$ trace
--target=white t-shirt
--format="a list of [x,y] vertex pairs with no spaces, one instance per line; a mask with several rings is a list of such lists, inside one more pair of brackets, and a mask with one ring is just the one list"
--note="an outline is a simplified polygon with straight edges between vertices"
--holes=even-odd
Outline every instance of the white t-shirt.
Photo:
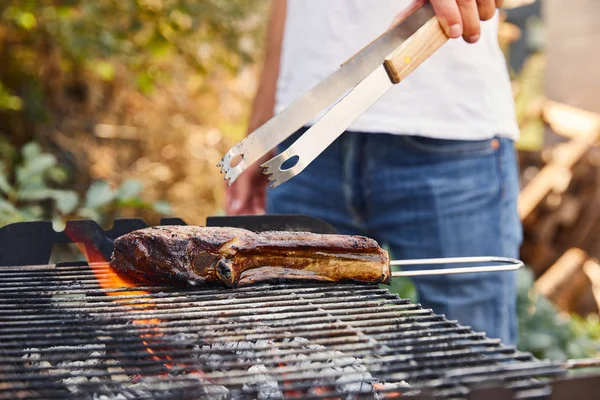
[[[462,39],[452,39],[422,64],[406,79],[394,87],[358,119],[348,130],[418,135],[437,138],[474,140],[489,138],[496,135],[517,139],[519,135],[509,77],[505,59],[498,45],[498,15],[494,19],[482,23],[482,36],[476,44],[468,44]],[[386,30],[398,13],[410,4],[410,0],[287,0],[287,13],[274,112],[278,113],[293,101],[336,70],[345,61]]]

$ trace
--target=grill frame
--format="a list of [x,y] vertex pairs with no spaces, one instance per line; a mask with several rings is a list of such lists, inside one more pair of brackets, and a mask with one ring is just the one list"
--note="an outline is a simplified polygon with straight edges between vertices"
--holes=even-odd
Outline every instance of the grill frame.
[[[129,373],[144,364],[154,367],[141,372],[147,377],[155,373],[173,373],[164,365],[171,361],[181,365],[196,362],[192,355],[216,357],[221,351],[226,354],[217,361],[227,372],[223,378],[213,365],[196,364],[193,371],[205,367],[203,379],[211,378],[218,385],[228,386],[232,395],[248,379],[250,363],[234,372],[239,356],[219,348],[188,350],[195,340],[210,343],[250,342],[254,363],[272,367],[273,371],[256,375],[273,376],[285,393],[318,387],[336,390],[337,395],[359,396],[351,392],[344,393],[334,381],[345,373],[333,372],[336,378],[316,383],[317,378],[324,378],[320,367],[308,365],[312,376],[296,366],[282,368],[280,358],[293,354],[303,357],[305,361],[327,361],[329,350],[342,350],[347,357],[372,357],[361,361],[374,378],[395,382],[405,380],[420,393],[410,398],[490,398],[492,394],[498,398],[549,398],[555,385],[579,385],[580,395],[581,381],[568,378],[566,368],[558,363],[542,361],[476,332],[375,285],[353,284],[277,283],[234,289],[213,288],[194,292],[163,286],[135,287],[135,291],[146,290],[151,294],[129,294],[132,288],[104,289],[97,283],[108,275],[106,263],[73,263],[5,266],[0,268],[0,398],[14,398],[20,387],[42,382],[43,398],[68,397],[72,390],[83,388],[101,394],[100,385],[90,381],[93,376],[102,377],[111,372],[91,373],[101,367],[77,370],[77,365],[58,368],[54,365],[68,355],[72,361],[81,358],[117,361],[119,368]],[[93,240],[89,240],[90,230],[74,230],[71,224],[71,233],[85,244],[88,254],[99,254],[99,243],[110,243],[109,235],[97,236],[99,227],[91,230]],[[188,387],[179,381],[176,386],[186,390],[159,392],[153,398],[199,395],[206,388],[192,372]],[[65,343],[71,346],[96,343],[96,347],[89,347],[84,351],[105,351],[104,355],[82,356],[80,348],[49,348],[64,343],[68,339],[80,339]],[[34,345],[39,347],[37,367],[20,366],[22,356]],[[158,334],[195,334],[183,342],[160,341]],[[281,342],[299,336],[327,349],[307,349],[303,343]],[[66,385],[60,379],[85,377],[88,381]],[[478,357],[477,366],[463,366],[469,356]],[[158,313],[138,309],[139,305],[151,303]],[[279,350],[274,352],[274,344],[251,344],[262,339],[275,341]],[[331,394],[307,394],[302,398],[331,398]],[[267,335],[256,332],[256,326],[272,330]],[[592,382],[588,384],[590,395],[599,389]],[[212,329],[220,326],[226,330],[199,331],[207,326]],[[515,363],[494,365],[491,361],[504,361]],[[64,373],[51,375],[47,370],[60,370]],[[79,228],[95,224],[78,222]],[[54,340],[45,343],[40,334]],[[252,395],[260,391],[245,390]],[[131,382],[125,382],[123,391]]]

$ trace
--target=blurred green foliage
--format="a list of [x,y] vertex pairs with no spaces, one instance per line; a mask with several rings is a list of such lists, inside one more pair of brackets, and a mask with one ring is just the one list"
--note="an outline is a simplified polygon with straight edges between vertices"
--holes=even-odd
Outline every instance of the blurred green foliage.
[[56,230],[62,230],[67,219],[92,219],[108,227],[115,217],[119,217],[122,211],[134,208],[150,209],[162,215],[171,213],[169,204],[164,202],[146,202],[139,197],[143,186],[137,180],[126,180],[117,188],[112,188],[103,180],[94,181],[82,197],[76,191],[60,188],[70,178],[65,170],[58,165],[54,155],[43,152],[36,142],[29,142],[18,151],[5,141],[0,141],[0,153],[1,157],[0,168],[0,227],[15,222],[39,220],[52,220]]
[[[259,35],[263,26],[261,12],[268,3],[263,0],[7,0],[0,2],[0,85],[0,132],[13,130],[34,123],[47,122],[56,112],[52,97],[65,90],[75,96],[82,94],[72,87],[74,81],[96,79],[109,82],[119,75],[134,83],[142,93],[150,93],[156,83],[173,78],[173,74],[168,72],[173,55],[183,59],[201,76],[219,67],[235,73],[258,55],[256,40],[262,39]],[[1,112],[19,113],[20,118],[2,118]]]
[[[140,183],[123,182],[124,177],[139,178],[145,182],[145,197],[164,200],[168,193],[176,192],[173,208],[178,199],[192,199],[193,203],[180,208],[204,211],[212,207],[218,196],[205,190],[203,184],[214,186],[209,179],[189,175],[189,169],[197,175],[207,174],[207,165],[219,175],[212,159],[185,150],[189,139],[183,132],[204,132],[225,118],[231,126],[244,116],[244,99],[232,98],[234,92],[227,84],[238,79],[261,55],[267,0],[2,0],[0,5],[0,138],[7,138],[18,161],[7,160],[2,175],[9,183],[4,188],[1,222],[48,217],[63,219],[70,215],[108,220],[113,216],[112,210],[126,205],[141,211],[130,216],[149,218],[148,207],[154,207],[131,198],[123,199],[120,193],[140,190]],[[39,169],[31,182],[18,177],[9,166],[16,162]],[[141,133],[134,143],[120,140],[121,127],[135,127]],[[43,194],[36,192],[37,199],[16,198],[24,189],[34,185],[43,185]],[[115,135],[111,138],[99,138],[98,125],[115,126]],[[106,198],[107,204],[86,204],[88,186],[96,198]],[[175,150],[176,157],[161,159],[162,150],[170,144]],[[32,149],[39,149],[40,164],[27,158]],[[169,178],[158,181],[153,171],[168,171]],[[69,182],[61,181],[58,171],[69,171]],[[224,117],[217,108],[222,102],[229,113]],[[211,146],[227,147],[228,143],[213,140]],[[105,178],[107,182],[122,184],[115,190],[99,178]],[[79,201],[72,211],[76,194]]]
[[514,77],[513,82],[516,86],[517,92],[514,97],[517,120],[520,128],[520,138],[517,144],[518,150],[531,151],[539,151],[543,148],[544,142],[544,124],[541,114],[540,102],[544,95],[545,57],[543,53],[536,53],[529,57],[525,64],[521,73]]
[[533,273],[527,269],[519,271],[518,288],[518,313],[520,334],[518,346],[521,350],[529,352],[541,359],[548,359],[560,361],[576,358],[596,357],[600,352],[600,322],[597,315],[591,315],[585,319],[575,314],[568,315],[560,312],[552,302],[535,291]]

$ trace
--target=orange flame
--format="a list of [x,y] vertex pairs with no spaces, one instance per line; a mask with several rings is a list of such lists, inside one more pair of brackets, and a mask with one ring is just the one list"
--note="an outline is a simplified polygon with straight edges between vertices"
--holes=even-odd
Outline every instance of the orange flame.
[[[80,232],[68,227],[64,231],[76,245],[87,260],[89,265],[93,272],[100,287],[104,289],[113,289],[116,291],[106,291],[107,296],[149,295],[149,291],[137,290],[121,290],[127,288],[135,288],[137,285],[133,282],[119,275],[114,271],[109,263],[100,250],[95,247],[93,243]],[[136,302],[143,299],[142,303],[132,304],[130,299],[115,299],[112,301],[144,310],[151,310],[156,309],[156,304],[150,296],[135,298]],[[157,333],[147,333],[139,335],[143,339],[147,339],[162,336],[158,326],[161,320],[156,318],[144,319],[132,320],[133,324],[144,325],[150,325],[152,330],[157,331]],[[155,352],[151,347],[145,348],[154,360],[163,362],[166,367],[170,368],[173,366],[171,357],[167,356],[163,359],[155,354]],[[142,343],[147,346],[151,344],[146,340],[142,340]]]
[[[94,271],[98,284],[104,289],[115,289],[132,288],[136,286],[134,283],[119,276],[112,268],[109,263],[90,263],[90,268]],[[149,333],[141,334],[139,337],[148,339],[162,336],[158,331],[161,320],[156,318],[150,319],[137,319],[132,321],[133,324],[142,325],[150,325],[157,333]],[[143,302],[138,304],[129,304],[129,306],[146,310],[156,309],[156,305],[150,296],[138,298],[134,300],[143,300]],[[133,290],[129,291],[123,291],[105,292],[109,296],[140,295],[149,295],[149,292],[140,290]],[[154,360],[163,362],[167,368],[171,368],[172,364],[166,361],[172,361],[171,357],[164,355],[164,360],[157,356],[152,348],[148,347],[146,349],[152,356]],[[113,299],[114,302],[125,304],[129,303],[129,299]],[[149,346],[148,340],[141,340],[144,345]]]

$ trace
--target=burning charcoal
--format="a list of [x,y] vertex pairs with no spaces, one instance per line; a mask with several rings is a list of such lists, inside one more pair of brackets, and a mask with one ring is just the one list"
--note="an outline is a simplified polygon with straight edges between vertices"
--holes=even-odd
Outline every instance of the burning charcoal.
[[263,340],[258,340],[255,342],[255,346],[260,347],[268,347],[272,345],[274,341],[266,339],[261,339]]
[[[306,344],[310,344],[310,342],[307,338],[299,337],[294,337],[292,341],[298,343]],[[316,345],[314,346],[318,346],[320,347],[322,346]]]
[[127,387],[123,390],[119,390],[119,394],[123,397],[105,397],[106,400],[111,400],[147,398],[153,398],[158,395],[162,396],[166,395],[170,398],[193,398],[200,398],[210,400],[224,400],[229,398],[229,391],[226,387],[214,384],[198,378],[198,387],[191,387],[184,388],[182,379],[186,380],[188,385],[190,378],[194,377],[189,375],[180,377],[167,377],[163,376],[159,377],[142,377],[137,383],[129,385],[122,385]]
[[35,362],[31,364],[32,367],[39,368],[44,368],[39,372],[42,374],[56,374],[56,372],[54,369],[52,364],[48,361],[43,361]]
[[69,370],[62,368],[50,367],[52,368],[48,370],[48,373],[52,375],[68,375],[70,374]]
[[204,386],[205,398],[208,400],[224,400],[229,398],[229,391],[226,387],[219,385],[212,384],[208,384]]
[[255,343],[246,341],[236,341],[238,342],[217,343],[202,346],[202,350],[206,351],[206,353],[198,354],[197,358],[211,368],[219,368],[223,360],[223,354],[233,354],[239,356],[237,360],[238,363],[243,363],[248,361],[255,362],[256,357],[253,348],[257,346]]
[[84,369],[84,368],[89,366],[93,366],[99,363],[99,359],[87,359],[84,361],[62,361],[55,365],[58,367],[69,368],[77,368]]
[[33,364],[30,362],[34,362],[40,359],[40,350],[36,348],[31,348],[23,350],[27,353],[20,357],[24,360],[29,361],[25,363],[26,366],[30,366]]
[[104,351],[95,351],[91,353],[90,354],[90,358],[98,358],[102,357],[107,353]]
[[262,364],[258,364],[249,368],[248,372],[252,374],[247,377],[247,383],[242,387],[245,392],[256,392],[256,399],[261,400],[276,400],[283,399],[283,394],[279,389],[277,380],[272,376],[266,374],[268,371],[266,367]]
[[162,337],[165,342],[172,343],[178,343],[187,342],[191,345],[196,344],[202,340],[199,334],[189,333],[180,332],[175,334],[166,334]]
[[88,378],[81,376],[77,376],[75,377],[67,378],[62,380],[62,384],[63,382],[67,387],[70,392],[74,394],[79,392],[80,391],[79,384],[86,383],[88,382]]
[[30,360],[36,360],[40,358],[40,349],[34,348],[28,348],[23,350],[24,354],[21,358],[25,360],[29,359]]
[[371,385],[372,378],[371,374],[367,373],[347,373],[347,370],[352,368],[350,367],[344,369],[344,374],[340,378],[336,379],[337,388],[343,392],[356,394],[361,393],[371,393],[373,390],[372,383]]
[[109,395],[105,394],[99,395],[95,394],[93,397],[93,400],[127,400],[129,399],[122,394],[120,392],[119,394],[113,395]]
[[111,375],[112,380],[125,382],[129,381],[129,378],[126,373],[124,369],[118,365],[118,362],[114,360],[106,360],[105,364],[110,365],[115,365],[111,367],[106,368]]

